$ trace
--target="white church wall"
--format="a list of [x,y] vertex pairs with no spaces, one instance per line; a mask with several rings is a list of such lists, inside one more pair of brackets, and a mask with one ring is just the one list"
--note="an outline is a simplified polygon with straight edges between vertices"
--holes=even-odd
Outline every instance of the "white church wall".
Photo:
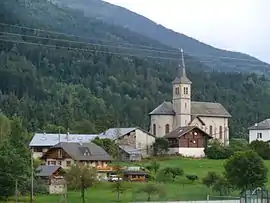
[[[196,121],[194,124],[198,124],[198,128],[199,127],[207,133],[211,135],[210,130],[210,126],[212,126],[212,134],[213,138],[218,139],[221,143],[228,144],[229,138],[229,131],[228,122],[228,118],[216,117],[201,117],[200,115],[200,118],[205,124],[204,128],[201,123],[198,122],[200,121]],[[221,125],[222,127],[222,137],[220,137],[219,129]],[[193,122],[191,123],[193,124]]]
[[[171,132],[173,127],[173,123],[174,117],[171,115],[153,115],[152,114],[151,119],[150,133],[156,136],[157,137],[162,137],[166,134],[165,129],[166,124],[169,124],[169,132]],[[155,135],[153,129],[154,123],[156,126],[156,133]]]

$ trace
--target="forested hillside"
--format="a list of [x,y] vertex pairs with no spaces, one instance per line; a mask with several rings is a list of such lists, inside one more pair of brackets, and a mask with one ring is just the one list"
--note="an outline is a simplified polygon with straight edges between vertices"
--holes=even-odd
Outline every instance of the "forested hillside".
[[[124,29],[113,26],[89,17],[84,17],[82,13],[76,11],[61,9],[42,0],[29,1],[15,0],[1,0],[0,5],[1,32],[0,41],[0,110],[10,117],[14,115],[21,116],[27,129],[33,132],[39,130],[54,131],[70,129],[79,133],[94,133],[119,124],[124,127],[137,126],[148,128],[148,112],[162,101],[171,99],[171,82],[175,76],[177,63],[166,55],[151,51],[152,57],[146,57],[144,50],[135,49],[134,46],[142,46],[164,48],[162,44]],[[189,70],[189,75],[193,83],[193,99],[204,101],[219,101],[232,113],[231,131],[233,136],[245,136],[246,128],[258,119],[262,119],[270,116],[269,98],[270,94],[269,81],[262,77],[237,73],[204,72],[208,67],[198,62],[193,58],[186,55],[187,61],[186,65]],[[118,47],[101,46],[101,39],[106,40],[116,39],[122,43],[131,43],[132,53]],[[86,44],[86,40],[73,36],[61,35],[54,32],[43,32],[29,27],[66,33],[90,38],[99,37],[99,45]],[[73,43],[78,40],[84,43]]]
[[[202,43],[197,40],[180,33],[175,32],[160,25],[140,15],[126,9],[106,2],[102,0],[49,0],[51,1],[67,7],[74,8],[84,12],[86,16],[95,17],[104,21],[105,22],[127,28],[132,31],[148,37],[174,48],[182,48],[190,55],[196,57],[201,61],[208,65],[213,69],[226,72],[228,71],[266,73],[270,73],[270,65],[258,60],[258,59],[242,53],[227,51],[215,48],[206,44]],[[193,27],[197,25],[189,25]],[[181,12],[179,14],[181,17]]]

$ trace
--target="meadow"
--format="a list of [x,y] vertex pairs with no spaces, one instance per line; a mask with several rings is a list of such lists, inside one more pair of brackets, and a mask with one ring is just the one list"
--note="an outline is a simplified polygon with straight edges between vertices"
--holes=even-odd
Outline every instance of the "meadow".
[[[210,194],[210,198],[215,199],[225,199],[225,197],[219,197],[219,195],[214,193],[204,185],[200,183],[201,179],[206,176],[209,171],[214,171],[218,173],[222,173],[223,169],[224,160],[194,159],[190,159],[175,158],[171,159],[159,161],[161,168],[168,166],[172,167],[175,166],[179,167],[183,169],[185,174],[184,176],[180,177],[174,182],[170,183],[166,183],[166,185],[161,185],[164,192],[161,196],[157,195],[152,197],[152,200],[194,200],[206,200],[208,194]],[[86,191],[86,203],[90,202],[97,203],[101,202],[103,203],[116,202],[117,198],[117,193],[113,191],[113,183],[101,183]],[[147,201],[147,198],[146,194],[136,192],[143,183],[125,183],[125,187],[128,189],[120,195],[121,202]],[[61,202],[64,198],[61,196],[53,195],[48,196],[39,196],[35,197],[35,203],[52,203]],[[80,199],[80,192],[68,192],[67,197],[67,202],[69,203],[78,202]],[[199,181],[195,183],[191,183],[186,179],[185,175],[196,175],[199,177]],[[270,161],[265,161],[266,166],[270,169]],[[232,196],[239,197],[239,192],[236,191]],[[150,163],[146,161],[139,164],[141,165],[146,165]],[[267,186],[270,190],[270,182],[268,182]],[[270,172],[267,177],[270,181]],[[230,197],[226,197],[227,200]]]

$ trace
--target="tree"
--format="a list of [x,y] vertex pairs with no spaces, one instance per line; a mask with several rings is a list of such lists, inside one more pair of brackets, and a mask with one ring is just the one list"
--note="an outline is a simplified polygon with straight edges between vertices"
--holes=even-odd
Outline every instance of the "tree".
[[210,145],[211,146],[207,146],[204,150],[206,156],[210,159],[226,159],[230,157],[234,153],[230,147],[227,147],[223,145],[223,144],[216,140],[213,140]]
[[153,145],[153,151],[155,156],[163,155],[167,153],[169,150],[169,144],[167,139],[163,138],[156,138],[156,139]]
[[96,137],[92,142],[97,145],[104,149],[108,154],[115,158],[117,158],[118,152],[118,145],[112,140],[107,138],[101,139],[98,137]]
[[138,192],[142,192],[146,193],[148,197],[147,196],[147,201],[150,202],[151,200],[151,196],[155,194],[159,194],[159,193],[163,192],[161,188],[157,185],[152,183],[147,183],[145,184],[139,188]]
[[65,177],[65,179],[67,182],[69,188],[73,190],[81,190],[81,195],[83,203],[85,202],[85,189],[86,189],[92,186],[96,183],[97,179],[97,175],[96,171],[93,167],[87,166],[74,165],[66,172]]
[[231,193],[232,187],[232,186],[225,177],[219,176],[217,177],[219,178],[217,178],[212,186],[212,190],[218,192],[219,192],[220,197],[221,196],[228,195]]
[[269,143],[267,142],[262,141],[258,140],[257,140],[250,142],[250,148],[255,151],[258,155],[264,159],[268,160],[269,158],[270,160],[270,150]]
[[250,150],[251,151],[240,152],[236,152],[233,156],[229,158],[225,164],[224,169],[225,167],[225,176],[229,182],[230,183],[237,188],[243,191],[249,189],[253,189],[257,187],[263,187],[264,185],[267,181],[267,176],[268,170],[264,164],[264,163],[261,157],[255,152]]
[[9,135],[11,130],[10,121],[4,114],[0,113],[0,145],[3,142],[5,138]]
[[152,161],[151,164],[146,166],[146,169],[150,171],[151,171],[155,172],[153,173],[156,174],[160,167],[160,164],[156,161]]
[[113,183],[112,186],[112,191],[117,193],[117,200],[120,201],[120,194],[122,194],[128,189],[126,183],[125,185],[123,181],[117,181]]
[[208,187],[209,188],[213,186],[219,178],[219,176],[215,173],[217,172],[213,172],[212,171],[208,172],[208,174],[202,179],[202,183]]
[[167,167],[159,171],[157,179],[158,181],[165,182],[175,181],[176,177],[179,176],[183,175],[184,173],[184,172],[181,168],[177,167]]

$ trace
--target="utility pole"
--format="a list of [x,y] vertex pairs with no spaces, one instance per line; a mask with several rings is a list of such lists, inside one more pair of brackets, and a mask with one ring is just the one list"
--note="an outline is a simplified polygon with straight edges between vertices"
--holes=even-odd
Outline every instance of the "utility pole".
[[64,194],[64,203],[67,203],[67,184],[65,182],[64,186],[65,188],[64,191],[65,189]]
[[33,157],[32,148],[31,150],[31,188],[30,199],[30,203],[33,203],[34,189],[34,170],[33,161]]
[[15,203],[19,202],[18,201],[18,182],[16,178],[15,183]]
[[82,175],[81,178],[81,193],[82,203],[85,203],[85,194],[84,181],[84,175]]

